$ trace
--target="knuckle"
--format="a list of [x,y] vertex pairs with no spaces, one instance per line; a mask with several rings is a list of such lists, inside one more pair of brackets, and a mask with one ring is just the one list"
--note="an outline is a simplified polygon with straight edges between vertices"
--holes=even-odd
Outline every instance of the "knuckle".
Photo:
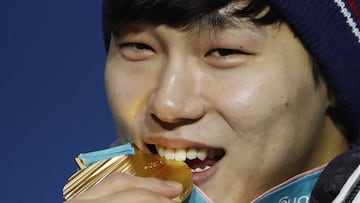
[[115,172],[110,174],[101,182],[106,183],[118,185],[120,184],[121,185],[125,183],[132,182],[131,179],[132,177],[129,175],[123,173],[117,172]]

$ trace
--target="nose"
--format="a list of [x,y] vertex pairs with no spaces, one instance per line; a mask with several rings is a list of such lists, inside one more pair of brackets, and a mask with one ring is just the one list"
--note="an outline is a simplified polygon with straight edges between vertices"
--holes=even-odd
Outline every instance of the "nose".
[[164,67],[156,88],[151,94],[149,102],[149,110],[152,118],[158,122],[172,124],[175,128],[174,124],[180,125],[197,120],[204,116],[205,112],[205,104],[200,94],[201,84],[201,74],[199,69],[193,67],[184,61],[186,60],[173,60]]

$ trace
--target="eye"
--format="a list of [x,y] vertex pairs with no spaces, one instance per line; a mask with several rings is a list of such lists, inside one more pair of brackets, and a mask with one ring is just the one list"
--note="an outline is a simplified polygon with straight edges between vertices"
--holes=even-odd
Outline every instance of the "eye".
[[214,49],[210,51],[206,54],[206,56],[223,57],[227,57],[239,54],[242,54],[249,55],[249,54],[242,51],[233,49],[228,49],[221,48],[217,49]]
[[150,46],[146,44],[142,43],[126,42],[128,43],[122,43],[118,44],[119,49],[122,56],[129,60],[134,61],[145,60],[154,55],[155,54],[155,50]]
[[231,68],[236,67],[242,64],[243,64],[251,58],[248,58],[254,54],[235,49],[217,48],[218,49],[213,49],[206,53],[205,57],[209,64],[210,64],[216,67],[223,68]]
[[141,43],[123,43],[125,44],[121,44],[120,47],[124,48],[124,47],[137,49],[141,50],[150,49],[150,50],[153,49],[149,46],[145,44]]

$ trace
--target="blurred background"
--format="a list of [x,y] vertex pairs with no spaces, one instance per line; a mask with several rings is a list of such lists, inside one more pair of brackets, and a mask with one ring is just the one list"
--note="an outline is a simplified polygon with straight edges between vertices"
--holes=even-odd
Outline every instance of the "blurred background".
[[0,179],[1,183],[0,202],[5,203],[9,202],[13,203],[24,202],[49,203],[62,202],[62,188],[69,176],[77,169],[73,159],[80,153],[102,149],[107,147],[116,140],[115,130],[105,94],[103,74],[106,55],[102,40],[101,23],[101,0],[63,0],[59,1],[39,0],[35,1],[19,0],[2,1],[0,5],[0,122],[1,147]]

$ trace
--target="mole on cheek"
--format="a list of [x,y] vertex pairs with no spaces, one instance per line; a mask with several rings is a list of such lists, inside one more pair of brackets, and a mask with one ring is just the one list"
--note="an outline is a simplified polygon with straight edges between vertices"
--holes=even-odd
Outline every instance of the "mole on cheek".
[[290,104],[289,105],[289,101],[286,96],[281,96],[280,98],[284,107],[284,108],[288,108]]

